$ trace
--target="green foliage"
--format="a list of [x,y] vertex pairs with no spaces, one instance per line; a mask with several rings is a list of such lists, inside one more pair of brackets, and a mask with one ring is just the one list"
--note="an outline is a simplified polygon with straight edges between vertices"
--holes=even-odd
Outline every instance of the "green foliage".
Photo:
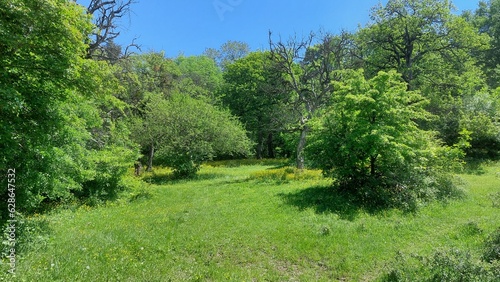
[[181,177],[191,176],[198,170],[202,161],[213,159],[216,155],[228,155],[243,156],[247,154],[251,145],[240,123],[226,111],[222,111],[207,103],[182,94],[172,94],[170,98],[164,99],[153,94],[146,110],[144,121],[136,127],[135,136],[136,140],[144,146],[154,146],[157,150],[158,161],[174,168],[174,173]]
[[[379,70],[387,71],[392,69],[397,70],[408,84],[408,89],[419,90],[421,94],[429,100],[426,109],[439,118],[426,122],[419,122],[425,129],[439,132],[439,136],[447,145],[451,146],[460,142],[460,133],[463,128],[462,123],[467,123],[468,113],[465,122],[461,120],[463,116],[462,98],[475,95],[485,91],[489,77],[485,76],[481,67],[478,63],[478,54],[484,54],[489,48],[489,38],[487,34],[477,32],[472,23],[464,18],[453,14],[451,1],[444,0],[427,0],[423,1],[409,0],[391,0],[385,5],[380,4],[373,9],[371,16],[372,22],[357,33],[356,40],[358,47],[359,56],[363,58],[365,71],[369,78],[375,76]],[[472,142],[470,153],[477,148],[477,152],[489,151],[483,138],[480,142]],[[490,152],[497,150],[493,147]],[[492,120],[486,123],[491,124]]]
[[316,131],[309,149],[315,165],[323,170],[325,175],[333,177],[340,188],[358,196],[360,200],[374,206],[392,204],[414,207],[416,200],[420,198],[434,198],[442,192],[452,190],[453,184],[447,173],[462,156],[461,151],[457,148],[442,147],[431,132],[425,131],[418,127],[416,120],[426,120],[432,117],[423,109],[427,101],[418,93],[407,90],[406,83],[401,82],[400,75],[395,72],[381,72],[373,79],[366,81],[361,71],[344,73],[348,77],[344,83],[338,85],[332,106],[322,119],[316,121]]
[[[492,282],[497,281],[500,276],[500,229],[497,230],[490,234],[484,243],[484,249],[481,258],[475,257],[471,252],[455,248],[447,250],[437,250],[433,255],[428,257],[415,255],[406,256],[401,253],[399,253],[390,271],[382,277],[381,281],[465,281]],[[471,236],[481,234],[482,231],[475,222],[470,222],[461,229],[466,235]]]
[[213,60],[222,71],[226,66],[235,61],[246,56],[249,53],[250,49],[249,45],[247,43],[239,41],[232,41],[230,40],[221,45],[220,49],[208,48],[202,53]]
[[492,263],[495,261],[500,264],[500,228],[499,228],[491,234],[489,236],[485,243],[483,254],[482,258],[486,261]]
[[467,151],[467,155],[470,157],[480,159],[493,159],[498,157],[500,153],[500,124],[499,122],[500,102],[498,93],[493,94],[487,93],[476,93],[475,95],[466,97],[462,100],[464,105],[463,116],[460,120],[460,127],[470,132],[470,147]]
[[224,83],[221,90],[222,100],[224,104],[230,109],[232,113],[240,118],[245,127],[249,132],[252,140],[256,145],[256,158],[268,157],[270,158],[275,157],[273,139],[273,135],[277,135],[290,122],[291,118],[290,111],[285,102],[289,98],[289,94],[280,90],[280,84],[281,76],[273,67],[269,52],[254,52],[226,66],[223,76],[224,78]]
[[500,0],[490,0],[488,1],[480,1],[477,9],[473,15],[469,15],[469,19],[477,29],[479,33],[488,35],[490,40],[490,47],[484,52],[478,52],[475,54],[479,59],[488,78],[488,83],[492,88],[496,88],[500,86],[499,80],[500,76],[499,68],[500,62],[500,22],[499,18],[500,12]]
[[274,182],[285,183],[292,180],[317,180],[322,179],[322,174],[320,170],[315,170],[299,169],[292,167],[282,167],[284,168],[269,169],[255,172],[249,175],[251,180],[266,181]]
[[367,73],[371,76],[375,76],[378,71],[394,69],[401,73],[403,78],[412,90],[420,88],[419,83],[420,77],[425,77],[436,68],[441,69],[439,65],[425,63],[429,57],[442,57],[449,63],[458,65],[468,60],[462,57],[467,51],[487,44],[487,37],[479,35],[474,29],[472,25],[468,23],[462,18],[451,14],[451,1],[443,0],[389,0],[385,6],[379,5],[374,8],[371,14],[372,22],[365,28],[358,32],[359,46],[368,51],[362,52],[366,62]]
[[2,68],[0,75],[0,113],[2,117],[0,136],[0,149],[3,155],[0,159],[0,170],[5,171],[9,168],[16,169],[19,189],[16,194],[19,210],[24,212],[35,209],[46,198],[53,199],[69,197],[68,189],[77,187],[81,178],[81,173],[77,168],[86,162],[78,159],[83,151],[81,147],[90,135],[84,130],[86,121],[80,118],[87,113],[87,108],[76,109],[72,103],[80,99],[76,80],[86,49],[85,40],[91,29],[91,23],[82,8],[73,2],[58,0],[44,1],[22,0],[11,0],[0,3],[0,32],[2,39],[0,46],[0,64]]
[[462,281],[493,282],[498,281],[500,266],[497,261],[491,264],[480,261],[473,257],[470,252],[457,249],[436,251],[431,257],[412,256],[408,257],[400,254],[396,261],[397,267],[384,276],[381,280],[387,282],[410,281],[436,281],[449,282]]
[[122,181],[122,177],[126,174],[129,168],[133,166],[133,162],[138,156],[137,152],[118,146],[112,145],[101,150],[92,152],[93,153],[90,157],[92,167],[90,171],[92,172],[82,184],[83,188],[76,194],[82,198],[93,198],[102,200],[115,198],[118,192],[124,189],[125,185]]
[[[11,0],[0,3],[0,32],[3,39],[0,45],[0,64],[2,68],[0,75],[0,114],[2,118],[0,136],[0,148],[4,154],[0,161],[0,169],[6,171],[9,167],[16,170],[17,185],[22,188],[15,191],[19,212],[30,212],[39,209],[45,204],[70,200],[76,191],[81,191],[83,183],[94,180],[99,173],[113,168],[114,164],[107,168],[97,156],[114,146],[123,147],[123,151],[133,151],[134,146],[128,139],[127,130],[122,121],[125,104],[113,96],[122,90],[114,76],[114,69],[106,63],[84,59],[88,46],[86,42],[92,27],[89,17],[81,6],[71,1],[56,0],[44,1],[20,0]],[[115,187],[114,182],[118,175],[109,178],[105,175],[100,184]],[[128,165],[130,154],[124,154],[120,161],[124,161],[121,165]]]
[[192,56],[188,57],[180,56],[175,59],[181,72],[181,77],[182,81],[180,87],[183,93],[195,98],[206,99],[207,102],[214,103],[218,98],[216,93],[222,82],[222,73],[213,60],[206,56]]

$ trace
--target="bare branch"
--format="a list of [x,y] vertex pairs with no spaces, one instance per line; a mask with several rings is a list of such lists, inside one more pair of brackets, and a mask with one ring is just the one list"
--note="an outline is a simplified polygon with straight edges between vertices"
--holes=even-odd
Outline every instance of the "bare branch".
[[[107,44],[113,43],[113,40],[117,38],[120,34],[118,30],[118,20],[130,14],[130,6],[134,3],[134,0],[91,0],[87,8],[87,13],[92,15],[94,20],[95,29],[91,37],[91,42],[88,49],[87,56],[89,58],[105,59],[103,54],[103,50]],[[133,42],[131,46],[135,45]]]

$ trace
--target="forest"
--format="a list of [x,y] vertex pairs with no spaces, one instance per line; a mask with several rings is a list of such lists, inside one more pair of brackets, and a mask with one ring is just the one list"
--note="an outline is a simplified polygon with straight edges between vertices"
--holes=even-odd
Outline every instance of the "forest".
[[[425,206],[464,198],[463,178],[457,176],[467,172],[492,169],[500,155],[500,0],[481,1],[475,11],[456,12],[449,0],[391,0],[372,8],[369,23],[354,32],[311,31],[309,35],[283,38],[269,30],[267,50],[251,50],[246,42],[229,41],[217,48],[207,48],[202,55],[167,57],[162,50],[142,52],[138,41],[125,46],[117,45],[117,19],[134,9],[134,1],[112,1],[92,0],[87,8],[68,0],[5,0],[0,3],[0,144],[3,193],[0,222],[6,226],[15,218],[24,220],[70,207],[102,208],[120,204],[124,194],[139,191],[136,197],[151,196],[144,187],[156,182],[163,171],[166,183],[195,186],[219,163],[278,164],[278,180],[299,182],[310,174],[328,187],[316,201],[342,204],[337,195],[370,214],[384,212],[418,213]],[[490,252],[462,272],[466,280],[444,277],[421,281],[497,281],[500,273],[500,225],[496,220],[496,234],[483,234],[490,244]],[[409,273],[399,269],[386,274],[384,281],[415,281]],[[215,281],[223,278],[212,274],[201,278],[175,276],[174,281]],[[344,270],[345,280],[336,276],[324,280],[354,281],[375,279],[362,276],[348,276]],[[32,235],[30,229],[18,227],[18,238]],[[490,195],[498,212],[500,192]],[[260,276],[256,279],[282,280],[277,276]],[[243,274],[227,280],[251,279]],[[262,174],[251,170],[250,180]],[[79,275],[74,281],[90,279]],[[320,232],[330,233],[331,226]],[[66,278],[51,276],[54,281]],[[440,264],[437,257],[430,263]],[[107,277],[108,281],[124,279]]]

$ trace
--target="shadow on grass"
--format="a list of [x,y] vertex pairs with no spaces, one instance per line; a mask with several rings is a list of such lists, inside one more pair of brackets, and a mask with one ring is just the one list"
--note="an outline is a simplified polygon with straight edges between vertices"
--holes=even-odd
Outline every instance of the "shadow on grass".
[[172,184],[182,183],[188,181],[193,181],[210,180],[220,178],[225,176],[224,174],[216,173],[200,173],[188,178],[182,178],[176,177],[172,172],[167,174],[154,174],[143,177],[143,181],[149,183],[157,185]]
[[463,168],[463,172],[466,174],[475,175],[482,175],[486,173],[485,166],[489,165],[489,161],[482,160],[468,159],[465,164]]
[[232,160],[210,161],[204,163],[209,166],[218,167],[227,167],[232,168],[230,167],[250,166],[254,165],[271,166],[281,167],[288,166],[290,163],[288,159],[234,159],[236,160]]
[[333,213],[338,215],[342,219],[353,221],[357,217],[360,211],[364,210],[364,207],[360,205],[351,197],[345,193],[341,193],[336,189],[332,187],[318,186],[314,186],[306,189],[291,193],[281,193],[277,195],[283,199],[286,204],[297,207],[300,210],[304,210],[312,207],[316,213]]

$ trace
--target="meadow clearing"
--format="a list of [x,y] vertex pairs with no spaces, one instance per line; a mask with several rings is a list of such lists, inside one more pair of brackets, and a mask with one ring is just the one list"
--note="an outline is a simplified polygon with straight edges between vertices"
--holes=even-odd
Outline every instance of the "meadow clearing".
[[463,251],[470,255],[469,261],[479,261],[486,240],[490,234],[500,227],[500,164],[491,164],[474,173],[460,175],[464,183],[465,196],[461,199],[433,203],[420,207],[417,212],[407,213],[397,210],[368,211],[329,189],[330,179],[324,179],[319,171],[308,170],[302,171],[283,166],[280,162],[256,162],[247,164],[231,161],[205,164],[196,178],[189,180],[173,180],[168,169],[159,169],[135,179],[136,189],[124,192],[117,201],[92,207],[88,205],[69,205],[49,213],[24,218],[15,277],[3,273],[2,280],[29,281],[374,281],[388,279],[388,274],[404,261],[448,251]]

